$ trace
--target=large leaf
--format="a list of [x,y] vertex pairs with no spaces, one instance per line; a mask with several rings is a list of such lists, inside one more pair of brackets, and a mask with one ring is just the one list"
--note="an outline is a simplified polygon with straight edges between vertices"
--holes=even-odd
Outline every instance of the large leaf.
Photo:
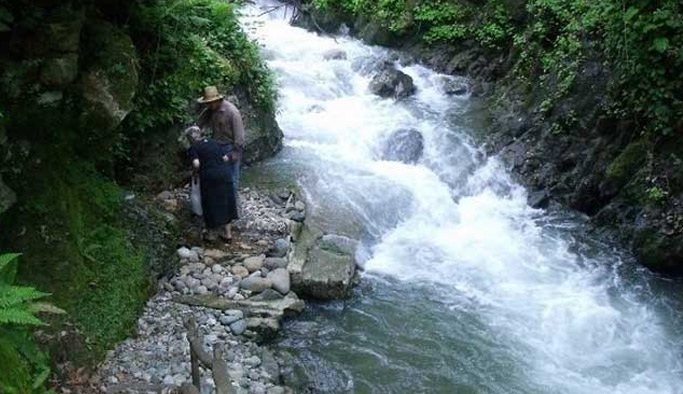
[[14,282],[16,274],[16,265],[11,263],[18,258],[22,254],[16,253],[10,253],[6,254],[0,255],[0,283],[11,284]]
[[12,324],[32,326],[41,326],[45,324],[31,313],[24,308],[9,308],[0,310],[0,324]]
[[15,286],[8,286],[4,285],[0,287],[0,314],[3,308],[7,308],[21,304],[30,301],[43,298],[49,295],[48,293],[41,292],[31,287]]

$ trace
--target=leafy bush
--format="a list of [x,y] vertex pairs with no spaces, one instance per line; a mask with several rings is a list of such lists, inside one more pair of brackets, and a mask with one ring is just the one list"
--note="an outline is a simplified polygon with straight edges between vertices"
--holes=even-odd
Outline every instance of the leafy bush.
[[236,85],[246,86],[251,100],[256,105],[268,110],[274,110],[276,93],[274,79],[259,55],[257,46],[248,40],[239,25],[232,4],[217,0],[146,0],[135,3],[131,11],[130,29],[141,55],[141,87],[135,100],[135,109],[123,124],[122,129],[131,138],[168,127],[176,123],[189,121],[188,102],[202,91],[203,87],[213,84],[228,90]]
[[364,16],[397,33],[415,31],[428,43],[456,43],[466,40],[474,40],[483,48],[502,53],[515,52],[514,77],[530,84],[538,84],[547,96],[540,107],[541,113],[549,113],[558,101],[571,92],[587,56],[602,53],[606,67],[611,71],[609,89],[611,101],[603,110],[617,118],[634,120],[646,136],[657,138],[671,133],[676,122],[683,118],[683,33],[683,3],[675,0],[606,0],[602,1],[586,0],[488,0],[476,2],[461,0],[384,0],[375,2],[368,0],[313,0],[315,6]]
[[44,386],[50,372],[47,355],[38,348],[28,328],[45,324],[35,315],[40,312],[63,313],[62,310],[39,300],[50,295],[27,286],[17,286],[13,284],[16,276],[16,267],[15,262],[20,254],[2,254],[0,258],[0,364],[6,368],[0,368],[0,391],[7,394],[20,393],[45,392]]

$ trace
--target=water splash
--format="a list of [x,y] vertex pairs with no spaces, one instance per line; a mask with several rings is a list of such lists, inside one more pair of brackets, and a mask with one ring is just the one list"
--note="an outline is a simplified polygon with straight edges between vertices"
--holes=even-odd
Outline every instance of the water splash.
[[[298,340],[296,323],[284,345],[296,348],[305,341],[304,354],[349,377],[330,392],[405,392],[406,387],[418,392],[564,393],[683,393],[680,337],[671,333],[655,299],[661,296],[647,291],[647,273],[628,283],[620,277],[621,256],[601,246],[593,257],[576,251],[572,228],[582,226],[581,219],[560,213],[553,216],[526,206],[526,190],[511,180],[504,166],[495,158],[485,159],[470,137],[475,131],[465,122],[472,99],[467,95],[455,98],[444,93],[444,82],[451,78],[419,65],[395,65],[413,78],[418,89],[416,96],[398,102],[377,97],[367,91],[374,66],[394,58],[387,49],[367,46],[349,37],[325,38],[289,25],[282,12],[261,16],[262,8],[276,3],[266,1],[244,9],[244,24],[261,44],[278,79],[281,97],[279,122],[286,135],[285,145],[304,174],[301,180],[318,216],[364,240],[369,253],[365,279],[373,289],[348,312],[323,311],[309,318],[334,325],[329,331]],[[409,127],[421,132],[425,142],[424,156],[416,166],[379,160],[377,153],[390,132]],[[347,59],[324,60],[325,52],[336,48],[346,52]],[[400,321],[410,316],[425,324],[397,329]]]

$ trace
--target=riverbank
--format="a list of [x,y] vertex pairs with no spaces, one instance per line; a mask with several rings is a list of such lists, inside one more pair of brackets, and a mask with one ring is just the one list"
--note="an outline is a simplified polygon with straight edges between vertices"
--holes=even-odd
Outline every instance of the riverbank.
[[[437,2],[423,1],[420,7],[377,5],[362,1],[352,6],[338,2],[305,2],[295,22],[311,30],[334,34],[345,31],[367,43],[395,48],[410,55],[401,59],[403,66],[417,61],[443,73],[468,77],[471,82],[471,93],[486,100],[491,124],[479,137],[488,154],[501,157],[519,181],[530,190],[530,205],[541,208],[557,203],[589,215],[594,232],[627,246],[644,265],[654,271],[675,275],[683,274],[683,209],[682,190],[683,125],[680,97],[674,95],[659,108],[668,115],[652,121],[655,98],[645,106],[629,103],[626,93],[616,98],[613,92],[637,90],[643,81],[621,86],[628,76],[611,52],[596,49],[615,44],[602,36],[589,34],[595,26],[578,26],[579,34],[572,30],[574,16],[589,11],[580,7],[574,11],[534,1],[498,5],[494,2],[480,6],[456,2],[445,8],[438,8]],[[630,61],[646,64],[644,68],[656,69],[667,62],[676,62],[674,52],[643,47],[645,34],[627,37],[639,57]],[[677,82],[672,67],[656,75],[663,89],[673,89]],[[648,8],[631,10],[645,20],[660,11]],[[672,30],[656,24],[663,34],[681,34],[680,24],[672,25]],[[524,23],[533,15],[538,21],[538,31],[533,31]],[[567,27],[554,28],[555,20],[566,21]],[[537,44],[536,39],[544,39],[557,45]],[[615,31],[630,32],[629,27],[612,27]],[[637,97],[646,97],[656,91],[654,87]],[[656,125],[670,131],[650,131]],[[628,109],[614,112],[621,105]],[[519,33],[513,41],[513,32]]]
[[[274,354],[266,343],[278,333],[283,319],[301,313],[305,304],[292,290],[288,269],[292,246],[292,229],[305,220],[305,205],[290,190],[266,191],[246,188],[240,195],[242,217],[235,224],[236,237],[231,244],[201,241],[201,219],[190,214],[189,189],[189,184],[184,188],[161,193],[156,202],[181,223],[181,246],[176,252],[178,263],[157,283],[158,290],[147,303],[132,336],[120,343],[109,352],[95,374],[71,385],[67,381],[59,388],[64,392],[156,392],[180,387],[191,380],[190,353],[184,320],[191,316],[197,321],[200,335],[209,354],[217,347],[224,349],[230,379],[234,384],[237,393],[287,393],[292,391],[282,385],[282,371],[288,368],[286,355]],[[210,373],[202,373],[202,392],[209,392],[216,388]]]

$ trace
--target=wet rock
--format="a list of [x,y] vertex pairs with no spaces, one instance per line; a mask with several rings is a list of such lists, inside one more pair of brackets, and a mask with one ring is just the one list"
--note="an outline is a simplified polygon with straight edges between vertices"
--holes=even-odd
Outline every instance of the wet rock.
[[249,330],[257,334],[260,338],[265,340],[274,338],[274,337],[280,329],[279,319],[275,318],[265,317],[267,318],[258,317],[246,318],[247,326]]
[[274,356],[271,352],[264,348],[261,351],[260,359],[261,357],[261,366],[270,377],[271,382],[278,382],[280,378],[280,368]]
[[392,67],[386,67],[372,79],[369,88],[372,93],[385,98],[394,98],[399,99],[408,97],[414,94],[416,89],[410,76]]
[[550,196],[546,190],[542,190],[538,191],[530,192],[527,198],[527,204],[533,208],[542,209],[547,208],[550,201]]
[[424,139],[421,133],[414,129],[401,129],[394,132],[386,138],[382,153],[382,160],[397,161],[410,164],[415,163],[422,157],[424,146]]
[[268,274],[267,277],[272,283],[272,287],[279,292],[285,296],[290,290],[290,278],[289,274],[286,269],[282,268],[278,268]]
[[258,293],[263,292],[263,291],[272,287],[272,282],[268,279],[257,276],[251,276],[244,279],[240,283],[240,288],[246,290]]
[[296,222],[298,222],[300,223],[304,221],[306,217],[305,213],[301,211],[293,211],[288,215],[289,219],[290,219]]
[[314,228],[306,227],[299,242],[297,242],[292,261],[288,267],[291,277],[293,289],[298,293],[321,299],[334,299],[345,298],[349,296],[352,288],[355,271],[355,257],[341,242],[335,242],[342,237],[327,237],[324,242],[322,231]]
[[230,324],[230,328],[233,334],[236,335],[241,335],[245,332],[247,328],[247,324],[245,320],[239,320]]
[[267,251],[266,255],[269,257],[279,257],[281,258],[286,256],[288,252],[290,247],[290,243],[286,240],[282,238],[276,240],[273,246]]
[[443,80],[442,85],[444,93],[450,95],[454,95],[458,96],[461,95],[465,95],[468,91],[469,87],[467,83],[464,79],[454,78],[447,78]]
[[347,59],[347,54],[344,50],[338,49],[330,49],[323,54],[323,59],[326,60],[342,60]]

